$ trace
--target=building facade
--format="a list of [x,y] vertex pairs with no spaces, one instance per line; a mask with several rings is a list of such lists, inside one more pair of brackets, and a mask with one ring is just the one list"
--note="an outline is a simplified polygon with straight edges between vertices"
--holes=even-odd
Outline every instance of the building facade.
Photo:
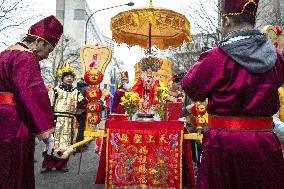
[[[114,42],[110,38],[103,36],[99,29],[96,21],[93,16],[91,18],[92,12],[86,0],[56,0],[56,15],[59,20],[63,23],[64,29],[64,34],[70,37],[76,41],[80,47],[86,44],[100,44],[109,46],[111,49],[113,55],[114,53]],[[107,69],[107,72],[109,72],[110,67],[117,67],[118,64],[115,58],[112,58],[110,65]],[[89,17],[90,19],[87,26],[86,28],[86,23]]]
[[67,35],[76,40],[76,41],[81,47],[84,43],[85,24],[86,22],[86,7],[87,5],[86,0],[56,0],[56,17],[60,20],[64,27],[64,35]]

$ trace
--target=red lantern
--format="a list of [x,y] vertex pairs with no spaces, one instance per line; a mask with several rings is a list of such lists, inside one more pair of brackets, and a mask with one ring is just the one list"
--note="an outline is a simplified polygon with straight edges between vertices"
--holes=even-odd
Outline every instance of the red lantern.
[[92,113],[97,113],[101,111],[102,109],[102,105],[100,103],[94,102],[89,102],[87,105],[86,110],[87,108],[87,112]]
[[89,101],[95,100],[99,100],[100,99],[102,95],[102,91],[98,88],[94,87],[91,87],[87,89],[86,92],[86,96]]
[[92,67],[88,70],[87,70],[84,76],[84,78],[85,82],[91,85],[97,85],[101,83],[103,79],[103,75],[101,71],[93,67]]
[[100,123],[101,121],[101,119],[99,115],[95,114],[91,114],[89,118],[88,116],[88,123],[91,125],[96,125]]

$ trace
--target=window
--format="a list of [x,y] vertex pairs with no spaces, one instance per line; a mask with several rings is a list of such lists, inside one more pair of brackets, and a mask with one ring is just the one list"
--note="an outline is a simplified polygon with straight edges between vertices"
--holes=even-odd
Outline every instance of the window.
[[84,20],[85,18],[85,16],[86,14],[84,9],[74,9],[74,20]]
[[63,20],[64,18],[64,10],[56,10],[56,17],[59,19]]

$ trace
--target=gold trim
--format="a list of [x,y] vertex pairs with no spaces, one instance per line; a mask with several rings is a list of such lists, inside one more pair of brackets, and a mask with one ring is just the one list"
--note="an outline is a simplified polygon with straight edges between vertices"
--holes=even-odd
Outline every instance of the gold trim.
[[243,14],[244,11],[246,7],[249,3],[251,3],[255,4],[256,7],[258,5],[253,1],[255,0],[249,0],[243,7],[242,11],[238,13],[229,13],[223,14],[222,12],[221,16],[235,16]]
[[[162,36],[159,34],[155,35],[154,30],[152,30],[152,37],[155,36],[155,41],[153,38],[153,45],[162,50],[168,49],[169,47],[174,48],[180,47],[183,42],[191,43],[190,23],[185,16],[177,12],[168,9],[160,8],[142,8],[138,9],[132,9],[127,11],[121,12],[111,18],[110,28],[112,32],[112,38],[115,42],[119,44],[126,43],[129,47],[137,45],[148,50],[149,46],[149,33],[148,24],[152,24],[152,28],[159,28],[164,30],[167,34]],[[139,31],[136,29],[139,28]]]
[[27,49],[17,44],[10,46],[6,49],[11,51],[16,50],[23,51],[32,53],[34,52],[30,49]]
[[183,138],[184,134],[182,133],[184,133],[182,129],[181,131],[180,135],[181,133],[180,144],[180,188],[182,188],[182,155],[183,151],[182,153],[183,147]]
[[108,151],[109,145],[108,147],[109,143],[109,128],[107,128],[106,144],[106,169],[105,184],[105,188],[108,188]]
[[94,132],[90,131],[84,131],[84,136],[91,137],[96,137],[94,138],[101,137],[107,137],[107,133],[103,132],[105,131],[102,132],[98,131]]
[[[55,47],[57,44],[57,42],[53,45],[47,40],[45,38],[35,35],[34,35],[30,33],[31,27],[28,31],[28,35],[36,37],[46,42],[54,48],[55,48]],[[59,39],[58,40],[59,42]]]
[[197,140],[201,142],[202,142],[203,134],[197,134],[191,133],[189,134],[184,134],[184,139],[187,140]]
[[82,75],[84,75],[86,71],[90,69],[89,67],[89,63],[94,60],[93,57],[94,54],[98,55],[97,56],[97,64],[96,68],[102,72],[104,75],[107,66],[108,66],[110,61],[112,58],[112,52],[110,48],[108,46],[104,45],[95,46],[95,45],[88,44],[81,47],[80,52],[80,58],[82,66]]

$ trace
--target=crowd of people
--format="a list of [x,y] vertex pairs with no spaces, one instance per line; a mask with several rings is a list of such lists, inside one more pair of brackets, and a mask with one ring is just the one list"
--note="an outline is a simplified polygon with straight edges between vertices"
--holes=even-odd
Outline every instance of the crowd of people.
[[[218,46],[202,53],[198,61],[184,74],[175,75],[170,86],[170,95],[174,96],[176,102],[183,102],[183,112],[185,117],[191,113],[192,102],[207,101],[208,123],[202,132],[203,136],[202,146],[198,143],[192,143],[194,162],[198,165],[197,189],[218,188],[254,189],[264,188],[279,189],[283,187],[284,179],[284,160],[279,137],[283,143],[283,118],[280,110],[280,120],[277,114],[280,107],[279,95],[284,82],[284,59],[281,52],[276,49],[266,35],[255,29],[256,14],[259,0],[223,0],[221,6],[221,26],[223,38]],[[40,73],[39,61],[46,59],[56,46],[63,32],[63,27],[56,17],[49,16],[32,25],[23,39],[0,53],[0,184],[0,188],[6,189],[11,188],[31,189],[35,188],[34,174],[34,159],[35,137],[47,144],[44,152],[41,173],[48,173],[54,168],[68,173],[68,160],[59,159],[53,155],[54,150],[60,147],[66,147],[76,142],[83,140],[86,120],[86,107],[87,101],[85,92],[89,85],[82,80],[77,83],[77,87],[72,86],[77,77],[74,71],[67,63],[58,75],[61,79],[60,85],[52,88],[48,92]],[[122,72],[120,76],[121,80],[115,95],[110,94],[106,85],[103,97],[106,115],[110,112],[110,98],[113,98],[113,113],[124,114],[125,110],[120,101],[126,91],[137,92],[141,98],[145,99],[144,108],[157,104],[157,90],[161,81],[153,76],[153,67],[144,67],[145,75],[141,75],[131,88],[127,72]],[[78,122],[78,133],[76,139],[74,126],[75,118]]]

